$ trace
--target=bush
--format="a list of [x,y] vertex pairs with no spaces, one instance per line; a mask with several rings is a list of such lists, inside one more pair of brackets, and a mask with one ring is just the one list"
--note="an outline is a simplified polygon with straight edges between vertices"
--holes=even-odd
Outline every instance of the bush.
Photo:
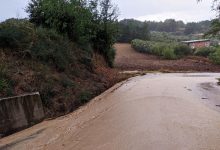
[[32,43],[34,39],[35,32],[34,27],[34,25],[30,23],[30,22],[26,20],[16,19],[10,19],[0,24],[0,47],[4,49],[6,48],[9,49],[13,50],[15,52],[23,53],[30,48]]
[[[190,49],[185,47],[179,46],[175,43],[169,43],[159,42],[145,41],[136,39],[131,42],[132,47],[139,52],[143,53],[152,54],[154,55],[163,57],[165,59],[176,59],[178,57],[183,57],[178,55],[184,55],[188,54],[189,50],[192,51]],[[183,52],[178,52],[181,50],[183,50]],[[174,53],[176,52],[177,54]]]
[[151,53],[150,44],[149,42],[137,39],[136,39],[132,41],[131,44],[133,48],[139,52],[144,53]]
[[113,67],[114,65],[114,58],[115,60],[116,50],[114,48],[110,48],[112,49],[108,50],[107,57],[108,63],[110,67]]
[[181,44],[179,44],[174,47],[174,51],[175,55],[176,55],[180,57],[186,56],[191,54],[192,52],[192,50],[189,46]]
[[61,81],[61,85],[65,88],[69,88],[70,86],[70,88],[75,87],[75,83],[70,79],[67,77],[63,77]]
[[13,81],[9,78],[6,66],[1,63],[3,62],[0,62],[0,94],[3,94],[3,96],[11,96],[13,95],[12,88],[14,84],[14,82],[11,82]]
[[65,70],[68,65],[68,64],[70,61],[70,49],[68,40],[66,39],[62,36],[57,33],[53,30],[51,30],[43,28],[39,28],[36,30],[36,34],[37,38],[33,45],[31,49],[31,52],[32,56],[44,62],[55,65],[58,69],[62,71]]
[[162,53],[162,57],[165,59],[172,60],[177,58],[177,56],[175,54],[173,49],[171,48],[167,48],[169,47],[165,48],[163,52]]
[[92,94],[90,92],[86,91],[82,91],[79,96],[79,101],[81,105],[86,103],[92,98]]
[[74,57],[70,55],[71,49],[72,48],[70,43],[68,39],[65,37],[57,33],[56,31],[40,27],[37,28],[27,20],[11,19],[0,24],[0,48],[6,49],[5,48],[12,50],[11,51],[15,54],[19,56],[22,54],[26,56],[27,54],[36,59],[51,65],[54,65],[58,70],[63,71],[67,68],[70,62],[74,62],[70,59]]
[[166,49],[170,48],[170,45],[162,42],[151,42],[150,47],[151,47],[150,50],[151,48],[151,53],[158,56],[162,56],[165,54],[163,54]]
[[214,63],[220,65],[220,49],[216,50],[215,52],[210,54],[209,59]]
[[7,80],[3,78],[0,78],[0,93],[5,92],[5,90],[9,88],[9,84]]
[[211,53],[215,52],[215,49],[211,47],[205,47],[201,48],[198,48],[194,53],[194,55],[199,56],[208,57]]

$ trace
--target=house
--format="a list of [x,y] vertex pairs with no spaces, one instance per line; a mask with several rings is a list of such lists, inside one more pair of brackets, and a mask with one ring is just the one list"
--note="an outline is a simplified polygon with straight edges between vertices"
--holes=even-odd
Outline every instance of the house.
[[187,41],[182,41],[182,43],[186,44],[191,48],[193,49],[205,47],[209,47],[211,42],[209,39],[203,39],[199,40],[195,40]]

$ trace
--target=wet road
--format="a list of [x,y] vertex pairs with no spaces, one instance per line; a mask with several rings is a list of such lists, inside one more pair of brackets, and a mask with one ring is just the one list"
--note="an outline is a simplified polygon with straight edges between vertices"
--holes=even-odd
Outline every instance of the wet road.
[[216,79],[220,74],[198,73],[200,74],[149,74],[145,76],[132,78],[128,81],[119,84],[104,93],[100,96],[96,98],[87,105],[72,114],[50,121],[46,121],[31,128],[0,140],[0,149],[25,150],[33,149],[40,150],[59,150],[63,149],[72,150],[160,150],[220,150],[220,90],[216,83]]

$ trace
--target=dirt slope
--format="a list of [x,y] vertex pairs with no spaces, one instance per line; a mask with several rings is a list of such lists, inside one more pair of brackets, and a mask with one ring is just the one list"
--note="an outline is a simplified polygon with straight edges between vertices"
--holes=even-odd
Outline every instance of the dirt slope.
[[220,66],[216,65],[213,65],[208,59],[200,57],[188,57],[178,60],[163,60],[156,56],[143,54],[137,52],[132,48],[131,48],[130,44],[115,44],[115,47],[117,51],[116,59],[115,64],[116,67],[123,70],[141,70],[156,71],[160,70],[161,71],[189,71],[210,72],[219,72],[220,70]]
[[[50,121],[46,121],[29,129],[0,140],[0,149],[15,150],[82,150],[128,150],[132,149],[139,150],[144,150],[148,149],[153,150],[216,150],[220,149],[220,116],[218,107],[211,103],[212,98],[209,93],[219,99],[218,94],[220,90],[216,85],[216,79],[220,74],[151,74],[141,77],[136,77],[114,87],[100,96],[96,98],[87,105],[75,112],[66,116]],[[207,82],[210,88],[207,88]]]

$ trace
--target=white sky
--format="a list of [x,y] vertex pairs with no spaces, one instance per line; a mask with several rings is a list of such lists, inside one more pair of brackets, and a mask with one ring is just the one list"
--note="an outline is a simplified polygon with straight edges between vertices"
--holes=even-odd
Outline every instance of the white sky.
[[[196,0],[113,0],[114,3],[117,4],[120,10],[120,19],[129,18],[133,18],[144,21],[144,20],[148,20],[163,21],[163,20],[172,18],[178,20],[182,20],[185,22],[208,20],[215,18],[216,14],[215,12],[211,11],[211,8],[212,0],[203,0],[203,2],[199,3],[198,4]],[[28,0],[0,0],[0,21],[13,17],[17,17],[21,18],[23,17],[27,17],[27,15],[24,10],[28,2]]]

